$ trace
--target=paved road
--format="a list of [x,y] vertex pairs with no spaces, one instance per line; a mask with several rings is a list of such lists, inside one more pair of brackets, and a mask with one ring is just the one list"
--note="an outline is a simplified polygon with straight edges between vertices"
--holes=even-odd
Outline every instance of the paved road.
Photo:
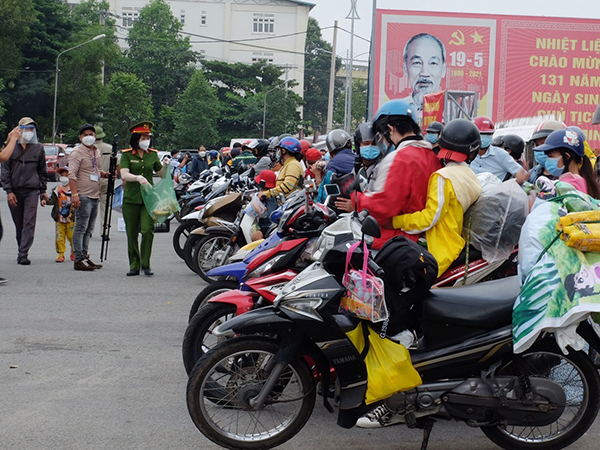
[[[170,234],[156,234],[152,266],[156,276],[127,278],[126,241],[124,233],[117,232],[115,217],[108,261],[102,270],[90,273],[75,272],[70,263],[55,264],[54,229],[49,208],[40,209],[35,243],[30,254],[32,266],[17,266],[13,226],[8,212],[5,193],[0,190],[0,209],[6,233],[0,247],[0,275],[9,279],[9,284],[0,287],[0,449],[50,450],[133,449],[218,449],[197,431],[188,416],[185,401],[186,375],[181,362],[180,348],[190,306],[196,294],[204,285],[200,278],[190,272],[172,250]],[[344,430],[336,426],[336,418],[317,403],[314,414],[302,432],[281,449],[335,449],[356,450],[370,448],[383,450],[420,448],[420,433],[399,426],[369,431],[358,429]],[[430,448],[449,450],[483,450],[497,448],[479,431],[461,424],[443,423],[434,427]],[[596,449],[600,431],[598,423],[572,449]],[[91,242],[91,254],[98,260],[100,241],[96,235]]]

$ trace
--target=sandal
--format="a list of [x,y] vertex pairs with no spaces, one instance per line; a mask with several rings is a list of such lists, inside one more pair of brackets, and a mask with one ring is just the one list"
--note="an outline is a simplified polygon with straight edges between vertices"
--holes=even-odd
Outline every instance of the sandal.
[[60,263],[64,262],[65,260],[65,259],[64,255],[61,255],[56,258],[55,262]]

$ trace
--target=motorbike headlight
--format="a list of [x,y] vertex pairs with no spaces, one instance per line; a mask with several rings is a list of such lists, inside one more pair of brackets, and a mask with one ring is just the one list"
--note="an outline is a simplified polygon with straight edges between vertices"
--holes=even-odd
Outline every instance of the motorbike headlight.
[[305,299],[297,299],[287,300],[280,302],[279,307],[287,310],[294,313],[299,314],[312,319],[323,322],[323,318],[319,314],[316,309],[322,304],[323,300],[319,298],[307,298]]
[[275,264],[285,256],[285,252],[281,254],[276,256],[259,266],[250,273],[246,278],[255,278],[261,276],[265,273],[271,270]]

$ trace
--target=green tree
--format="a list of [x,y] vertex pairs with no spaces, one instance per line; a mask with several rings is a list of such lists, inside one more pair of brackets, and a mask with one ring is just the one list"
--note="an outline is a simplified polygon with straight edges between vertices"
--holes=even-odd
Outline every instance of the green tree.
[[32,0],[0,0],[0,35],[0,61],[2,61],[2,68],[0,71],[0,76],[7,82],[13,81],[17,79],[22,68],[22,62],[23,58],[22,47],[27,43],[30,31],[31,17],[35,17],[35,13]]
[[[305,105],[303,114],[304,128],[310,132],[318,131],[322,133],[326,131],[327,112],[328,104],[332,45],[323,39],[318,21],[309,16],[307,29],[305,49],[304,96]],[[338,96],[342,88],[342,83],[336,80],[334,99]],[[336,57],[336,72],[341,68],[341,59]]]
[[178,36],[183,26],[174,16],[169,5],[163,0],[153,0],[142,8],[128,35],[129,50],[128,54],[131,70],[139,76],[149,87],[156,117],[158,116],[163,105],[174,105],[178,95],[184,91],[194,71],[194,64],[198,57],[191,49],[189,38]]
[[256,63],[251,65],[240,63],[233,64],[217,61],[203,61],[203,67],[207,78],[217,89],[217,95],[220,103],[219,108],[218,130],[221,141],[226,142],[235,137],[261,137],[264,101],[267,94],[267,135],[279,134],[291,130],[295,133],[300,120],[297,110],[302,103],[302,99],[291,90],[297,83],[293,80],[288,81],[287,86],[281,78],[283,74],[282,69],[265,63]]
[[2,99],[2,94],[5,88],[4,83],[2,78],[0,78],[0,136],[3,136],[8,127],[6,123],[1,119],[3,119],[6,112],[6,110],[4,107],[4,102]]
[[[352,94],[352,111],[351,130],[356,129],[359,124],[365,121],[368,88],[366,80],[357,79],[353,79]],[[343,127],[345,115],[346,93],[344,92],[336,98],[334,107],[333,122],[336,127]]]
[[175,128],[173,134],[173,140],[177,148],[197,148],[200,144],[207,145],[217,144],[218,136],[216,124],[217,120],[216,114],[219,105],[215,90],[207,81],[202,72],[197,69],[186,89],[178,99],[173,109]]
[[106,132],[119,134],[121,148],[128,147],[129,132],[129,128],[136,123],[143,120],[153,120],[153,108],[148,94],[149,90],[148,86],[134,74],[118,72],[113,74],[109,82],[106,86],[106,102],[103,111],[104,111],[103,126]]

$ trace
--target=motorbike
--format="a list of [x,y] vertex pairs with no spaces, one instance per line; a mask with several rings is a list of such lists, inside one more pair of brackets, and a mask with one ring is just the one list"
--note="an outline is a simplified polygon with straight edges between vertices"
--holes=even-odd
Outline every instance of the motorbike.
[[[409,427],[423,429],[422,449],[426,449],[435,420],[456,420],[481,429],[488,438],[504,449],[562,449],[576,442],[594,422],[600,407],[600,378],[589,358],[581,352],[571,350],[564,355],[551,336],[543,336],[528,350],[519,356],[512,353],[512,307],[520,289],[517,276],[463,287],[433,289],[421,304],[420,319],[423,335],[416,350],[411,351],[412,362],[423,383],[414,389],[398,392],[379,402],[365,404],[368,375],[364,357],[345,334],[355,329],[361,321],[338,311],[339,303],[346,290],[341,283],[340,270],[354,236],[352,228],[343,230],[338,226],[333,233],[329,226],[318,240],[313,263],[282,288],[273,304],[235,317],[217,327],[213,333],[219,338],[228,338],[200,357],[190,375],[187,387],[187,408],[195,425],[211,441],[231,449],[272,448],[289,440],[305,426],[315,406],[318,379],[325,409],[334,412],[327,397],[330,367],[335,368],[335,399],[339,406],[337,424],[350,429],[367,411],[383,406]],[[378,236],[379,229],[375,221],[367,216],[359,226],[364,236]],[[375,275],[384,277],[385,271],[369,257],[366,265]],[[351,258],[355,267],[361,267],[362,256],[359,252]]]

